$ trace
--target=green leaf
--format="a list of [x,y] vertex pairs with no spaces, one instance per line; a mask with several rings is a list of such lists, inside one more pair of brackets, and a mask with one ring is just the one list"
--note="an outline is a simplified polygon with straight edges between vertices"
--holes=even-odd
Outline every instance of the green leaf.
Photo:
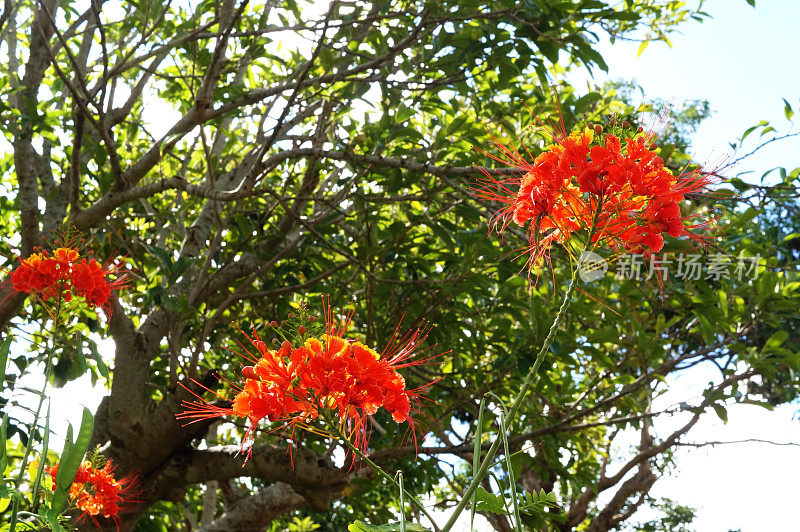
[[59,520],[59,513],[52,509],[44,505],[39,507],[38,514],[40,518],[49,528],[53,532],[66,532],[66,529],[61,524]]
[[740,402],[743,404],[749,404],[761,407],[766,409],[770,411],[774,411],[775,406],[767,402],[747,399]]
[[[482,436],[485,408],[485,397],[482,397],[479,406],[479,411],[474,439],[473,452],[473,466],[472,473],[474,479],[480,467],[480,461],[482,445]],[[473,529],[474,517],[477,505],[477,492],[473,496],[471,507],[470,528]]]
[[102,359],[102,358],[98,351],[95,343],[91,342],[91,346],[92,358],[96,361],[97,368],[100,373],[106,380],[110,380],[110,373],[109,369]]
[[[4,411],[2,422],[0,425],[0,442],[8,442],[7,441],[7,435],[8,413]],[[7,466],[6,446],[5,443],[0,446],[0,475],[4,472]]]
[[38,467],[32,490],[35,498],[39,492],[40,481],[44,472],[45,463],[49,446],[50,429],[51,409],[50,401],[48,398],[48,403],[46,417],[41,455],[42,457]]
[[558,507],[557,498],[554,492],[547,493],[543,488],[538,492],[525,492],[522,498],[522,502],[521,511],[528,515],[540,515],[545,513],[545,507]]
[[763,350],[767,350],[774,349],[781,346],[788,338],[788,332],[784,330],[779,330],[772,335],[767,341],[764,346]]
[[89,446],[90,439],[93,431],[93,418],[91,412],[84,407],[82,422],[76,440],[72,443],[72,427],[68,424],[67,435],[56,478],[56,487],[52,501],[52,509],[60,514],[67,501],[67,495],[77,472]]
[[725,423],[727,423],[728,419],[727,411],[725,407],[721,405],[717,404],[712,405],[716,413],[721,420]]
[[75,354],[76,364],[79,371],[78,377],[84,374],[88,369],[88,365],[85,356],[83,352],[83,343],[79,342],[75,347],[76,349]]
[[731,178],[729,181],[731,185],[733,185],[737,190],[741,192],[747,190],[749,190],[752,186],[739,178]]
[[754,131],[758,128],[760,127],[764,127],[768,125],[768,121],[764,120],[762,120],[757,124],[748,128],[743,134],[741,138],[742,141]]
[[745,0],[750,6],[755,7],[755,0]]
[[739,223],[743,225],[749,222],[759,215],[759,210],[758,210],[750,206],[739,218]]
[[791,106],[788,101],[784,98],[783,97],[784,105],[784,113],[787,119],[787,120],[791,120],[792,116],[793,116],[794,112]]
[[170,254],[166,249],[153,245],[149,245],[148,248],[150,252],[158,257],[161,261],[164,267],[168,268],[172,262],[172,258]]
[[479,486],[475,493],[478,501],[477,510],[496,514],[507,514],[503,495],[497,495],[487,492],[484,488]]
[[[348,532],[401,532],[401,523],[390,523],[382,525],[372,525],[363,521],[358,520],[348,526]],[[405,530],[408,532],[430,532],[430,530],[421,526],[422,525],[411,523],[405,523]]]
[[396,112],[395,117],[396,122],[400,123],[404,122],[416,114],[417,111],[402,104]]
[[646,40],[642,42],[638,48],[637,52],[637,56],[641,56],[642,54],[649,44],[649,40]]
[[454,132],[460,130],[463,125],[467,122],[468,118],[466,115],[461,115],[463,116],[456,117],[447,127],[445,131],[445,135],[449,136]]
[[389,134],[389,138],[393,139],[400,138],[410,138],[419,141],[424,140],[424,136],[420,132],[415,129],[411,127],[395,127],[390,130]]
[[0,345],[0,389],[2,389],[2,384],[5,379],[5,370],[9,352],[11,343],[14,338],[10,335],[6,335],[6,336]]
[[[66,437],[63,448],[56,477],[56,486],[51,504],[53,508],[59,510],[63,509],[67,501],[67,494],[79,466],[80,461],[71,475],[66,470],[72,466],[71,455],[73,454],[74,444],[72,441],[73,431],[71,424],[68,423]],[[65,479],[69,477],[69,482]],[[80,459],[84,458],[81,455]]]
[[696,317],[698,318],[700,333],[704,341],[709,344],[713,343],[715,333],[715,329],[705,314],[697,312]]
[[[11,498],[13,494],[13,492],[7,485],[6,487],[5,481],[1,481],[3,482],[0,482],[0,500],[6,499],[7,500]],[[5,510],[3,508],[0,512]]]
[[536,41],[536,45],[542,53],[550,62],[554,64],[558,63],[558,55],[559,49],[556,45],[549,41],[545,39],[540,40]]

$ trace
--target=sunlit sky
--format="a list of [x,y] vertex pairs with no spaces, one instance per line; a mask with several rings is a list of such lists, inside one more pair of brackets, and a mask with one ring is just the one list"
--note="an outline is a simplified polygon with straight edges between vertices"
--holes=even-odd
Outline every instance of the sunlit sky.
[[[660,42],[650,44],[641,55],[637,55],[638,43],[617,41],[613,46],[603,41],[600,51],[610,68],[607,74],[595,70],[595,80],[617,79],[637,81],[643,88],[646,98],[658,98],[678,103],[688,99],[708,99],[714,114],[701,125],[694,138],[693,151],[699,161],[708,160],[729,152],[728,142],[736,140],[746,128],[762,120],[769,120],[779,132],[797,131],[800,118],[800,70],[792,57],[800,48],[800,32],[795,25],[800,18],[800,2],[792,0],[758,0],[755,10],[743,0],[708,0],[703,8],[714,17],[702,23],[689,22],[681,26],[680,34],[671,35],[672,47]],[[800,139],[794,139],[765,149],[736,168],[737,172],[752,171],[759,177],[767,169],[782,165],[794,168],[800,165]],[[797,113],[793,127],[784,115],[783,97],[787,99]],[[752,146],[756,138],[749,138],[746,146]]]
[[[698,160],[716,159],[729,152],[728,141],[734,141],[745,129],[763,119],[770,120],[780,132],[799,130],[784,118],[782,97],[788,99],[800,117],[800,72],[795,55],[800,51],[800,33],[795,26],[800,18],[800,2],[789,0],[758,0],[755,10],[743,0],[710,0],[705,9],[714,17],[702,23],[686,23],[678,35],[672,35],[672,47],[655,42],[637,57],[638,43],[600,43],[600,50],[609,66],[608,75],[595,70],[595,82],[611,79],[635,80],[644,88],[646,97],[676,101],[701,98],[710,100],[713,115],[701,126],[693,140],[693,150]],[[723,532],[739,529],[743,532],[795,530],[800,522],[796,483],[800,475],[800,447],[751,443],[698,448],[680,448],[677,453],[677,468],[655,484],[652,495],[670,498],[699,510],[694,528],[701,532]],[[800,422],[795,416],[799,406],[793,403],[770,412],[754,406],[729,408],[729,421],[725,425],[711,413],[692,430],[686,441],[727,441],[753,438],[800,443]],[[95,409],[105,391],[101,388],[92,389],[88,376],[52,392],[55,430],[62,435],[67,422],[80,423],[80,405]],[[752,171],[756,177],[774,166],[785,166],[790,170],[800,165],[800,139],[774,145],[736,167],[736,172]],[[670,383],[670,392],[658,401],[666,405],[702,389],[705,383],[718,377],[709,368],[700,368]],[[104,340],[100,347],[106,361],[113,361],[113,343]],[[681,419],[673,419],[665,424],[676,425]],[[587,76],[577,75],[576,80],[588,81]]]
[[[693,151],[698,161],[716,160],[730,152],[728,143],[736,140],[749,126],[766,119],[781,133],[800,130],[800,70],[794,57],[800,50],[800,33],[796,25],[800,17],[800,2],[792,0],[758,0],[755,10],[743,0],[710,0],[704,8],[714,17],[702,23],[684,24],[679,35],[671,36],[672,48],[663,43],[652,43],[637,57],[638,43],[603,43],[600,51],[609,66],[608,75],[596,72],[596,80],[612,79],[635,80],[644,88],[645,97],[679,101],[687,99],[709,99],[713,115],[701,125],[693,139]],[[697,509],[697,518],[692,527],[699,532],[725,532],[739,529],[743,532],[785,531],[799,530],[800,512],[797,502],[797,480],[800,476],[800,447],[749,443],[677,450],[677,468],[656,483],[651,494],[672,499]],[[693,442],[753,439],[800,443],[800,421],[797,417],[798,403],[770,411],[747,405],[730,408],[728,424],[724,424],[711,412],[683,440]],[[783,165],[790,171],[800,165],[800,137],[769,146],[733,169],[733,173],[748,172],[746,179],[758,180],[767,169]],[[710,380],[718,381],[717,369],[701,368],[670,382],[670,392],[658,401],[663,405],[686,399],[686,393],[696,393]],[[787,99],[796,112],[794,125],[785,119],[783,98]],[[657,433],[665,435],[682,421],[674,418]],[[752,149],[758,139],[750,137],[744,147]]]

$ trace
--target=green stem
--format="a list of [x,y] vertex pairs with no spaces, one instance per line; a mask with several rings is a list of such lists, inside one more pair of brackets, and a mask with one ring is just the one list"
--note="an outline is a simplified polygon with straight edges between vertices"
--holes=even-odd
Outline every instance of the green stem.
[[[53,353],[48,355],[44,375],[44,382],[39,397],[39,402],[35,412],[31,430],[22,459],[19,472],[15,481],[15,489],[19,490],[23,478],[25,474],[28,461],[32,448],[34,440],[34,432],[38,424],[45,397],[50,374],[52,370],[53,360],[61,326],[62,296],[59,296],[57,303],[55,316],[53,319],[54,330],[53,339]],[[9,532],[15,532],[20,503],[18,498],[14,498],[10,520]],[[37,494],[33,493],[33,503],[36,504],[37,500]],[[42,462],[46,461],[46,456],[42,456]],[[37,484],[39,479],[39,474],[37,474]],[[49,421],[46,430],[49,430]],[[42,465],[41,463],[39,470],[41,472]],[[48,421],[49,419],[49,408],[48,410]]]
[[[34,432],[38,423],[46,392],[47,384],[51,367],[50,356],[45,371],[45,379],[44,384],[40,393],[39,403],[35,413],[31,429],[22,459],[19,472],[15,481],[15,489],[19,490],[20,485],[25,474],[30,453],[32,449],[34,437]],[[9,532],[15,532],[20,502],[18,498],[14,498],[10,520]],[[34,504],[36,495],[34,494]]]
[[[553,342],[557,331],[570,305],[575,284],[577,267],[572,270],[570,281],[557,314],[531,368],[528,373],[506,416],[504,418],[500,430],[506,432],[513,422],[528,392],[537,381],[537,374],[546,354]],[[441,530],[441,532],[449,532],[453,527],[458,517],[467,505],[491,466],[492,461],[502,442],[502,438],[496,438],[490,447],[484,459],[465,492],[461,496],[461,500],[455,508],[448,521]]]
[[46,417],[45,431],[43,437],[42,458],[40,461],[33,486],[33,508],[34,510],[38,509],[39,503],[38,494],[41,480],[44,470],[49,444],[51,410],[50,408],[51,404],[48,398],[48,405]]
[[335,422],[326,416],[321,416],[325,422],[333,431],[346,445],[350,450],[382,476],[400,490],[428,519],[436,532],[442,532],[435,522],[433,518],[421,502],[417,500],[414,496],[404,489],[403,485],[397,482],[393,476],[389,474],[374,462],[360,449],[353,444],[340,430]]

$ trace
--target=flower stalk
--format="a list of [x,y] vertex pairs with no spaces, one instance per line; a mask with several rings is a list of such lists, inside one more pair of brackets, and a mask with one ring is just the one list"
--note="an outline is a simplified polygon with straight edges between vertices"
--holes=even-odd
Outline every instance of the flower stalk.
[[[34,441],[33,432],[37,427],[45,397],[48,383],[53,366],[53,361],[62,328],[62,322],[61,318],[64,299],[59,290],[54,313],[52,315],[54,330],[52,338],[53,354],[47,353],[47,360],[44,373],[44,382],[39,393],[39,401],[36,409],[31,427],[31,433],[28,438],[22,458],[18,475],[15,481],[15,489],[19,490],[23,478],[26,472],[28,462]],[[14,498],[10,520],[9,532],[15,532],[16,528],[20,502],[18,498]],[[48,406],[45,440],[44,454],[46,455],[47,449],[46,443],[49,438],[49,424],[50,410]],[[40,472],[38,470],[36,479],[34,483],[37,490]],[[36,491],[34,491],[34,502],[36,499]]]
[[[511,426],[527,394],[537,381],[538,371],[547,352],[555,339],[555,335],[571,304],[577,268],[573,268],[570,281],[568,285],[561,304],[547,335],[536,357],[533,365],[530,369],[506,416],[503,416],[500,430],[504,432]],[[441,528],[441,532],[447,532],[452,529],[461,513],[469,502],[493,463],[493,459],[502,443],[502,438],[496,438],[488,450],[485,457],[469,485],[461,496],[461,500],[456,507],[445,525]]]
[[326,414],[322,418],[337,438],[345,443],[346,446],[360,459],[376,471],[381,476],[387,480],[400,490],[402,494],[410,500],[423,514],[430,522],[433,527],[435,532],[444,532],[444,530],[439,528],[434,519],[422,503],[405,489],[402,483],[397,481],[395,477],[389,474],[373,461],[357,446],[351,442],[349,438],[341,431],[337,423]]

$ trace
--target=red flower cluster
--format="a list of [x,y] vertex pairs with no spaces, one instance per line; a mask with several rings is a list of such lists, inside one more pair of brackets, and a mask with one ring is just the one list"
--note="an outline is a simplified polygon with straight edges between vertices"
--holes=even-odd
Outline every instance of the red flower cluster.
[[[113,473],[114,468],[110,459],[105,461],[103,467],[97,467],[89,460],[82,462],[71,485],[68,498],[71,504],[82,511],[82,519],[89,517],[96,523],[96,516],[101,516],[117,521],[121,505],[133,502],[137,492],[137,480],[132,474],[116,480]],[[52,477],[54,491],[59,464],[49,467],[45,467],[45,471]]]
[[[253,364],[242,368],[243,386],[233,386],[238,392],[229,407],[210,404],[202,400],[184,402],[185,411],[177,417],[194,421],[228,415],[248,418],[250,424],[245,440],[249,439],[261,420],[306,428],[325,411],[337,419],[344,432],[361,448],[366,448],[368,436],[367,419],[383,407],[397,423],[409,422],[413,430],[415,421],[411,416],[412,410],[418,411],[421,389],[407,389],[405,380],[397,371],[402,368],[425,363],[429,360],[416,357],[416,350],[426,337],[426,331],[418,329],[400,339],[397,330],[390,346],[381,354],[360,342],[344,337],[350,320],[336,327],[329,313],[324,335],[305,337],[302,333],[296,346],[286,340],[276,349],[270,349],[255,332],[248,338],[255,349],[254,355],[245,349],[243,356]],[[305,325],[300,328],[305,333]]]
[[618,127],[606,127],[606,134],[600,125],[567,135],[562,126],[553,136],[555,142],[530,163],[517,149],[494,137],[494,146],[500,150],[501,156],[485,153],[496,160],[517,168],[522,176],[497,176],[484,169],[487,179],[481,181],[477,196],[506,204],[494,217],[492,224],[502,231],[512,220],[519,226],[528,226],[530,266],[539,265],[552,243],[564,244],[577,232],[583,232],[593,245],[605,244],[614,249],[646,254],[656,253],[663,248],[663,233],[676,237],[702,238],[694,230],[708,223],[688,223],[688,216],[682,216],[680,203],[689,195],[703,193],[711,183],[710,174],[697,170],[689,170],[676,177],[655,150],[654,134],[632,129],[626,122]]
[[114,280],[108,280],[109,275],[117,273],[117,269],[107,265],[101,265],[95,258],[81,258],[79,252],[71,247],[59,247],[50,254],[45,250],[35,253],[24,259],[18,259],[21,264],[11,273],[11,282],[15,291],[35,295],[46,302],[61,297],[66,302],[71,301],[73,295],[84,298],[89,305],[106,308],[112,290],[122,287],[125,283],[124,276],[119,276]]

